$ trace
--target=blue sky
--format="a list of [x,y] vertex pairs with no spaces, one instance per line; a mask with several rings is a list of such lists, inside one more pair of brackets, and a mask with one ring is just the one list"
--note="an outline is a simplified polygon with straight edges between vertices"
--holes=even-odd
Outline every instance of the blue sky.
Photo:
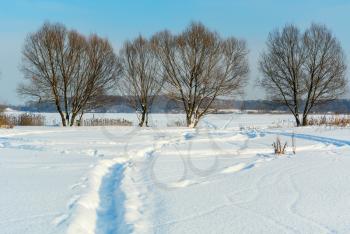
[[258,56],[264,48],[266,37],[269,32],[288,23],[294,23],[303,29],[313,22],[326,24],[331,29],[341,42],[348,58],[350,57],[350,0],[303,0],[296,0],[292,1],[284,0],[186,0],[99,0],[60,0],[0,0],[0,101],[9,104],[18,104],[23,102],[15,92],[17,84],[21,81],[22,75],[18,68],[21,62],[21,50],[25,36],[30,32],[37,30],[45,21],[64,23],[67,27],[76,29],[86,34],[95,33],[108,38],[117,50],[126,39],[131,39],[139,34],[149,36],[155,32],[166,28],[174,32],[182,31],[191,21],[200,21],[210,28],[217,31],[223,36],[233,36],[247,40],[250,53],[249,57],[251,70],[250,77],[250,83],[246,89],[245,99],[265,98],[263,92],[258,88],[254,86],[254,82],[259,76],[256,67]]

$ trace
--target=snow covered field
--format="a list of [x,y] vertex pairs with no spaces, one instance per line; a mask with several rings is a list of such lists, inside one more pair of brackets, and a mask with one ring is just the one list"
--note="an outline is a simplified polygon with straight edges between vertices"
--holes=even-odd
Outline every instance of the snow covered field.
[[[34,234],[53,233],[87,234],[92,233],[294,233],[350,233],[350,128],[311,127],[292,128],[293,120],[289,115],[228,114],[211,115],[202,120],[198,129],[166,127],[171,122],[181,119],[181,115],[152,114],[152,127],[145,129],[134,127],[86,127],[74,128],[46,127],[20,127],[13,129],[0,129],[0,233],[30,233]],[[291,136],[294,131],[298,153],[293,155],[289,146],[287,155],[277,157],[273,155],[271,145],[277,136],[291,145]],[[114,114],[116,118],[122,117],[135,121],[136,117],[131,114]],[[48,115],[52,122],[58,116]]]

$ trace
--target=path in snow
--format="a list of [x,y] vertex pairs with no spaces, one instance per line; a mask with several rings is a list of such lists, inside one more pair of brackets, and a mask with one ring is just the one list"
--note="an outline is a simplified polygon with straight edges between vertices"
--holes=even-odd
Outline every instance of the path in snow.
[[99,190],[99,205],[97,211],[96,229],[95,233],[126,233],[130,232],[130,227],[124,223],[124,219],[125,211],[124,209],[125,195],[121,189],[121,182],[123,178],[124,165],[116,163],[109,169],[107,174],[103,176],[101,184]]
[[[29,233],[65,233],[67,229],[69,234],[140,233],[349,233],[350,205],[348,198],[350,193],[349,157],[342,157],[349,154],[349,141],[308,134],[302,129],[294,135],[299,141],[298,153],[294,156],[290,154],[280,157],[272,155],[271,143],[275,135],[291,137],[292,133],[285,131],[242,131],[234,129],[217,128],[223,124],[212,123],[207,119],[204,127],[193,130],[184,128],[174,129],[148,129],[112,128],[107,130],[111,133],[108,137],[101,131],[85,128],[69,131],[35,130],[31,136],[29,131],[24,133],[14,131],[12,135],[4,134],[0,137],[0,147],[4,156],[0,164],[0,184],[5,185],[3,194],[14,194],[10,191],[16,190],[28,197],[14,199],[25,208],[18,209],[18,214],[8,215],[0,210],[0,228],[11,233],[23,233],[25,227],[42,222],[44,225],[28,229]],[[1,207],[10,212],[12,205],[7,204],[15,201],[10,197],[1,197]],[[38,204],[29,211],[25,210],[27,200],[37,197],[35,201],[29,200],[29,204]],[[17,228],[3,229],[12,223],[16,223]],[[46,204],[54,206],[43,213]],[[26,171],[33,176],[34,180],[25,180],[29,177]],[[10,184],[4,179],[9,176]]]
[[326,144],[331,144],[339,147],[344,146],[350,146],[350,141],[345,140],[341,140],[333,138],[318,136],[307,134],[296,133],[292,133],[276,131],[275,132],[269,131],[262,131],[263,134],[270,134],[286,136],[291,137],[294,135],[294,137],[301,139],[307,140],[320,142]]

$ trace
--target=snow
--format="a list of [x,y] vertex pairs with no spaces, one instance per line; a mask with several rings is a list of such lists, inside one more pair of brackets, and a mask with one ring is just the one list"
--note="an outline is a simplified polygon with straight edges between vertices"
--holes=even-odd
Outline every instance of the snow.
[[[71,128],[49,127],[19,127],[12,129],[0,129],[0,233],[65,233],[74,234],[105,233],[335,233],[350,233],[350,128],[326,127],[311,127],[293,128],[293,116],[277,114],[233,114],[210,115],[201,121],[198,128],[166,127],[169,122],[183,119],[183,114],[152,114],[150,128],[126,127],[76,127]],[[287,154],[280,156],[273,155],[272,143],[277,136],[288,143]],[[131,114],[108,114],[108,117],[121,118],[136,121],[137,117]],[[52,114],[45,114],[49,122],[55,122],[58,118]],[[292,135],[296,142],[296,154],[291,153]]]
[[7,107],[6,109],[5,107],[5,112],[17,112],[11,108]]

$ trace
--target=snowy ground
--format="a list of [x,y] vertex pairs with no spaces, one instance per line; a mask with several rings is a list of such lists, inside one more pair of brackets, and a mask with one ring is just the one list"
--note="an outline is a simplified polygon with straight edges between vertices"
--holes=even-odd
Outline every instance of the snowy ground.
[[[166,127],[168,123],[183,117],[179,115],[152,115],[152,128],[120,127],[103,128],[99,127],[64,128],[54,127],[23,127],[10,130],[0,129],[0,233],[67,233],[74,234],[105,233],[292,233],[350,233],[350,128],[309,127],[303,128],[292,128],[292,117],[286,115],[226,114],[209,116],[203,120],[197,129]],[[273,155],[271,145],[277,135],[291,146],[291,136],[294,131],[298,153],[294,156],[288,147],[288,155],[277,157]],[[135,116],[130,114],[117,115],[135,121]]]

